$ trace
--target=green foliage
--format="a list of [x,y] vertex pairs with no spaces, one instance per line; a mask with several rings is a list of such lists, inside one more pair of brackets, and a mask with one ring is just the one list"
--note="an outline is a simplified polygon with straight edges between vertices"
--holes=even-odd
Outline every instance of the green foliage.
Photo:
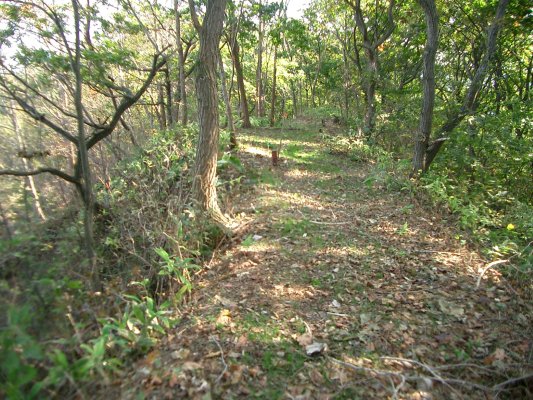
[[190,275],[190,271],[200,269],[200,266],[194,264],[192,258],[178,259],[180,258],[172,258],[163,248],[158,248],[154,250],[162,258],[161,268],[157,275],[161,276],[165,276],[178,282],[181,286],[177,292],[173,297],[176,302],[180,302],[184,296],[192,291],[192,284]]
[[7,323],[0,331],[0,375],[4,378],[0,380],[0,395],[3,393],[7,398],[20,399],[32,399],[37,397],[42,385],[36,382],[36,378],[38,373],[37,363],[44,358],[43,351],[41,347],[28,331],[31,323],[32,313],[28,306],[18,308],[10,307],[7,311]]
[[[461,226],[474,234],[475,239],[482,244],[488,257],[495,259],[510,258],[519,269],[531,268],[532,255],[529,241],[533,236],[533,212],[530,164],[533,156],[528,150],[533,146],[532,138],[528,136],[516,137],[513,131],[519,130],[527,116],[518,111],[508,113],[480,115],[467,121],[466,131],[460,132],[452,137],[437,163],[426,177],[422,179],[424,186],[434,200],[446,205],[450,211],[457,215]],[[504,122],[515,118],[515,112],[520,114],[517,124]]]

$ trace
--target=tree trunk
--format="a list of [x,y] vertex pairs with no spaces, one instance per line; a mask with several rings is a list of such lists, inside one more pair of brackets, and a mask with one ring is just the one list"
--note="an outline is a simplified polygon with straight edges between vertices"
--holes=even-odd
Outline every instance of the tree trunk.
[[170,63],[167,63],[167,67],[164,71],[165,79],[166,109],[167,125],[169,128],[173,126],[175,122],[173,118],[174,115],[172,103],[173,103],[172,94],[172,87],[170,77]]
[[424,11],[426,22],[426,41],[423,64],[423,76],[422,80],[423,90],[423,98],[419,126],[414,139],[413,175],[424,169],[425,157],[431,134],[433,119],[433,113],[435,98],[435,60],[438,43],[438,15],[435,0],[417,0]]
[[238,145],[231,106],[228,90],[227,91],[226,76],[224,66],[221,53],[219,55],[219,66],[220,72],[221,88],[226,110],[226,115],[228,124],[228,128],[230,131],[230,149],[235,149]]
[[165,98],[163,86],[160,82],[157,86],[158,90],[158,103],[159,113],[158,111],[160,129],[162,130],[166,129],[167,125],[167,120],[165,102]]
[[196,87],[198,106],[199,136],[193,173],[193,183],[192,192],[193,198],[203,210],[207,212],[215,222],[227,226],[227,220],[219,209],[216,187],[216,174],[219,137],[219,123],[216,69],[219,50],[219,44],[223,26],[226,0],[208,0],[205,16],[202,25],[198,20],[193,0],[189,0],[191,16],[195,27],[199,34],[200,43],[199,54],[199,61],[197,65]]
[[298,113],[297,96],[296,88],[293,80],[291,80],[290,83],[292,100],[293,110],[293,117],[297,117]]
[[181,125],[186,126],[188,122],[188,111],[187,102],[186,85],[185,66],[185,62],[183,46],[181,40],[181,20],[178,5],[179,0],[174,0],[175,17],[176,39],[176,43],[178,52],[179,72],[180,101],[179,109],[181,109]]
[[464,99],[463,104],[459,111],[449,117],[439,130],[438,139],[427,147],[424,170],[428,169],[446,140],[446,135],[452,132],[466,116],[475,112],[479,101],[479,96],[487,71],[495,53],[498,33],[502,23],[509,0],[499,0],[494,19],[490,27],[488,28],[485,53],[475,73]]
[[363,131],[367,139],[371,138],[374,132],[375,128],[376,97],[376,91],[378,71],[377,55],[374,51],[367,49],[368,65],[367,78],[365,95],[365,114]]
[[[262,76],[262,68],[263,46],[263,41],[264,33],[262,17],[262,13],[260,11],[259,18],[259,24],[257,56],[256,81],[256,112],[258,117],[264,117],[264,106]],[[262,6],[262,2],[260,0],[260,7]]]
[[242,128],[251,128],[251,125],[245,88],[243,70],[242,65],[240,59],[240,48],[238,43],[236,39],[236,32],[231,39],[231,44],[230,42],[232,60],[234,65],[237,79],[237,84],[240,96],[240,107],[243,121]]
[[[389,0],[387,12],[387,26],[383,30],[378,29],[378,21],[377,16],[373,27],[373,31],[369,31],[367,25],[368,21],[363,16],[360,0],[356,0],[355,3],[348,2],[355,11],[355,21],[358,29],[362,36],[364,49],[367,56],[367,68],[366,75],[363,80],[363,84],[365,93],[365,115],[363,131],[367,139],[371,138],[374,132],[375,126],[375,113],[376,107],[375,102],[377,82],[379,72],[378,49],[391,35],[395,28],[395,26],[392,12],[395,4],[395,0]],[[356,57],[359,57],[357,52]]]
[[277,49],[275,46],[274,50],[273,71],[272,95],[271,98],[270,119],[270,126],[273,127],[275,122],[275,111],[276,95],[277,63]]
[[92,187],[92,179],[89,165],[88,150],[85,135],[85,130],[82,100],[83,96],[82,88],[81,65],[80,21],[79,8],[77,0],[72,0],[74,14],[75,34],[75,57],[71,61],[71,66],[75,76],[75,94],[74,96],[77,120],[78,141],[77,145],[78,149],[79,161],[83,183],[84,205],[84,222],[85,244],[87,255],[92,271],[92,279],[96,280],[95,267],[95,257],[93,239],[93,224],[94,202]]
[[[27,184],[30,188],[32,195],[34,199],[34,203],[35,209],[41,220],[44,221],[46,220],[46,216],[43,210],[41,205],[39,193],[36,186],[35,181],[33,176],[27,176],[26,178]],[[12,100],[11,107],[11,113],[10,113],[12,125],[17,141],[19,147],[19,151],[25,151],[25,144],[20,132],[17,117],[15,112],[16,108],[14,103]],[[29,171],[32,167],[30,161],[24,157],[22,157],[23,167],[24,165],[24,171]]]

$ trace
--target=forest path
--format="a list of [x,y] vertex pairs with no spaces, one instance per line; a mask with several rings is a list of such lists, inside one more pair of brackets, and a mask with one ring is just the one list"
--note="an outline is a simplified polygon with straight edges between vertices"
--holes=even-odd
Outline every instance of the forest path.
[[[352,160],[343,154],[332,154],[321,143],[318,128],[309,130],[256,129],[241,133],[242,146],[238,154],[250,178],[240,186],[243,190],[226,206],[245,227],[226,249],[217,251],[207,270],[197,277],[191,301],[183,307],[182,320],[173,334],[137,365],[132,377],[123,387],[124,398],[136,397],[142,389],[146,398],[245,398],[286,399],[485,398],[484,389],[525,371],[513,371],[513,365],[531,363],[531,328],[526,305],[511,293],[505,282],[491,269],[476,291],[476,280],[484,263],[478,254],[464,246],[457,232],[439,212],[422,207],[415,198],[369,164]],[[277,144],[282,140],[281,164],[275,168],[271,164],[268,144]],[[313,357],[306,355],[306,345],[328,346]]]

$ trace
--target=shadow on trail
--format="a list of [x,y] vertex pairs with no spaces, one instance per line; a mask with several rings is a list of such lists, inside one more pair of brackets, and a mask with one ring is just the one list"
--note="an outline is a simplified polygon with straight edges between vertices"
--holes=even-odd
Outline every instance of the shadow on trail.
[[[483,264],[480,256],[462,243],[456,228],[445,220],[446,216],[422,207],[414,196],[395,191],[372,190],[364,183],[370,167],[365,164],[355,164],[345,157],[331,155],[319,141],[318,135],[303,131],[286,132],[263,130],[251,132],[241,138],[243,145],[239,155],[244,165],[258,177],[269,177],[243,193],[233,205],[233,212],[248,223],[247,228],[224,253],[216,256],[209,270],[199,277],[197,290],[174,337],[170,337],[161,352],[160,369],[172,371],[146,390],[149,395],[200,398],[208,394],[218,398],[313,399],[346,398],[408,398],[412,399],[485,398],[499,393],[511,397],[523,392],[505,392],[495,384],[505,381],[517,372],[512,365],[527,364],[531,339],[525,304],[511,294],[496,273],[476,291],[476,279]],[[281,165],[273,169],[265,147],[281,138],[286,143]],[[324,343],[328,349],[315,358],[306,356],[305,346],[313,342]]]

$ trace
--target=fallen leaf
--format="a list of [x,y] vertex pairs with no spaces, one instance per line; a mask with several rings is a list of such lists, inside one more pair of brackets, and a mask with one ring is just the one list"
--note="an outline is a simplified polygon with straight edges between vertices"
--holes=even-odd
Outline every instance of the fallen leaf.
[[340,308],[341,306],[341,305],[335,298],[330,305],[331,307],[336,308]]
[[464,308],[455,304],[451,302],[449,302],[441,298],[441,299],[438,300],[438,305],[441,311],[442,312],[449,315],[456,317],[460,317],[464,315]]
[[237,303],[233,301],[223,297],[216,295],[215,298],[215,300],[221,304],[223,306],[227,308],[232,309],[237,307]]
[[182,369],[185,371],[191,371],[203,368],[203,366],[199,363],[191,361],[187,361],[182,365]]
[[248,346],[248,340],[247,336],[243,335],[241,335],[238,339],[235,345],[235,348],[238,349],[242,349]]
[[296,339],[299,344],[303,347],[307,346],[313,343],[313,337],[311,334],[307,333],[301,335]]
[[363,313],[361,314],[360,315],[360,320],[362,325],[365,325],[371,321],[372,317],[370,314],[367,314]]
[[309,371],[309,376],[312,382],[317,386],[322,386],[324,382],[324,378],[322,374],[318,369],[314,368]]
[[307,346],[306,347],[306,354],[309,356],[314,356],[319,355],[326,351],[327,351],[327,346],[325,343],[317,342],[313,342],[313,343]]
[[172,359],[177,360],[183,360],[187,358],[190,354],[190,350],[188,349],[183,348],[183,349],[173,351],[170,355]]
[[230,324],[231,322],[231,313],[229,310],[225,309],[223,309],[219,314],[218,319],[217,317],[216,324],[218,325],[222,325],[226,326]]

